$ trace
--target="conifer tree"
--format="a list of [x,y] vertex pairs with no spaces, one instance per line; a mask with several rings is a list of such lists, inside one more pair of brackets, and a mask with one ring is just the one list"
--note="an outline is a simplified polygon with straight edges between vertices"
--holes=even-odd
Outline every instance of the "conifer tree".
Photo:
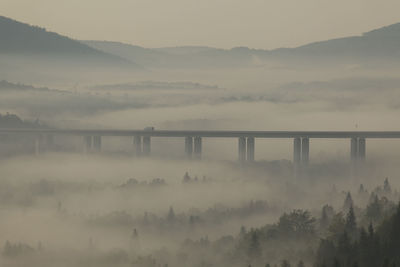
[[167,216],[167,219],[169,222],[173,222],[175,219],[175,215],[172,205],[169,210],[169,212]]
[[348,212],[349,209],[354,205],[352,197],[350,192],[348,192],[345,199],[343,206],[343,210],[344,212]]
[[260,257],[261,255],[261,246],[260,244],[258,235],[256,231],[252,231],[251,236],[249,247],[249,257],[253,259],[256,259]]
[[350,206],[348,213],[347,213],[345,225],[345,230],[353,241],[356,239],[357,235],[357,227],[356,218],[354,212],[353,206]]

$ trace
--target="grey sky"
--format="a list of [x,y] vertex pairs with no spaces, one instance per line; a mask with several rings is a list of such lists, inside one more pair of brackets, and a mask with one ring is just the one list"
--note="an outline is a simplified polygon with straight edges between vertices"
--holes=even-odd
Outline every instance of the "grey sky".
[[266,49],[285,46],[295,46],[314,41],[357,34],[400,21],[400,0],[235,0],[0,0],[0,14],[18,20],[43,27],[78,39],[92,39],[120,41],[150,47],[190,45],[203,45],[228,48],[236,46],[246,46]]

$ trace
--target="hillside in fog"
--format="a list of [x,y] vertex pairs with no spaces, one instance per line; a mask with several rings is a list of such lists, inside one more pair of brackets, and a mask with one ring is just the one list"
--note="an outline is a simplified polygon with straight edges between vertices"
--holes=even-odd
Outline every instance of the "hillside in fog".
[[373,30],[365,33],[360,36],[354,36],[318,42],[308,44],[295,48],[278,49],[271,52],[276,57],[282,57],[291,58],[289,57],[300,58],[321,59],[334,58],[345,61],[358,60],[358,61],[369,60],[396,62],[400,56],[400,23],[399,23]]
[[399,0],[367,1],[316,1],[236,1],[194,0],[110,1],[0,0],[0,267],[342,267],[400,267],[400,39]]
[[312,43],[293,48],[281,48],[273,50],[252,49],[247,47],[237,47],[230,49],[224,49],[202,46],[189,46],[154,48],[146,48],[140,46],[108,41],[78,41],[54,32],[50,32],[43,28],[33,26],[0,16],[0,55],[3,61],[0,67],[8,71],[21,65],[21,59],[28,64],[38,61],[44,63],[40,66],[61,67],[66,64],[70,65],[79,64],[80,68],[91,66],[100,67],[115,66],[127,69],[137,68],[141,65],[145,68],[238,68],[260,66],[278,63],[299,63],[303,65],[321,64],[326,67],[338,64],[356,64],[365,65],[378,64],[398,65],[398,60],[400,56],[400,23],[370,31],[360,36],[353,36]]
[[137,66],[132,62],[127,60],[95,49],[70,38],[56,33],[47,31],[46,29],[19,22],[6,17],[0,16],[0,34],[1,38],[0,47],[0,57],[5,58],[14,64],[17,64],[12,60],[19,60],[22,56],[24,60],[31,59],[43,61],[61,60],[65,59],[66,62],[71,63],[88,64],[92,63],[115,66],[132,67]]
[[230,49],[223,49],[208,47],[188,46],[159,48],[151,49],[138,46],[115,42],[101,41],[81,41],[85,44],[108,53],[116,55],[137,62],[142,65],[150,67],[239,67],[264,64],[273,61],[295,61],[307,59],[315,62],[329,60],[330,62],[343,63],[363,63],[372,61],[393,63],[396,64],[400,55],[400,23],[392,25],[367,32],[360,36],[353,36],[312,43],[293,48],[281,48],[273,50],[265,50],[253,49],[246,47],[237,47]]

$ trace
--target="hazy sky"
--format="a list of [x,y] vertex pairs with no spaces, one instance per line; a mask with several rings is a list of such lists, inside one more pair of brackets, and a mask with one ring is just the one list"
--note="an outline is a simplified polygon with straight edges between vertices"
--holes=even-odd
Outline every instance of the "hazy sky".
[[357,34],[389,24],[400,22],[400,0],[0,0],[0,14],[9,17],[46,28],[78,39],[95,39],[121,41],[149,47],[190,45],[204,45],[228,48],[236,46],[247,46],[257,48],[272,48],[286,46],[294,46],[314,41]]

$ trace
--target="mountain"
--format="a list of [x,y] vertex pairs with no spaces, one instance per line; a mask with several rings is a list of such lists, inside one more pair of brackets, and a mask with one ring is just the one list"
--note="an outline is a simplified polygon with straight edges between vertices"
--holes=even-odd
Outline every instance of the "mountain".
[[119,57],[124,58],[130,61],[134,61],[140,65],[147,66],[152,66],[162,64],[162,62],[170,62],[174,59],[166,53],[152,49],[145,48],[138,46],[121,43],[117,42],[105,41],[81,41],[82,44],[89,46],[97,50],[103,51],[103,52],[115,55]]
[[312,43],[294,48],[288,48],[278,49],[271,51],[272,56],[276,58],[295,59],[306,59],[304,58],[319,60],[330,59],[350,61],[361,62],[373,60],[379,61],[396,62],[400,57],[400,23],[399,23],[367,32],[359,36],[354,36]]
[[281,48],[273,50],[260,50],[243,47],[237,47],[230,49],[223,49],[201,46],[191,46],[156,48],[147,48],[123,43],[104,41],[78,41],[38,27],[33,26],[0,16],[0,71],[11,71],[20,70],[21,66],[28,68],[46,67],[51,70],[55,67],[63,66],[68,69],[77,71],[82,68],[89,68],[94,69],[111,66],[125,69],[143,67],[152,68],[236,68],[260,66],[277,62],[287,64],[315,65],[320,63],[324,66],[350,64],[360,65],[377,64],[383,64],[400,65],[400,23],[367,32],[362,35],[316,42],[293,48]]
[[252,49],[245,47],[238,47],[230,49],[221,49],[209,47],[195,46],[172,47],[151,49],[122,43],[102,41],[83,41],[83,43],[102,51],[135,61],[144,66],[149,67],[174,67],[183,68],[192,67],[196,68],[207,67],[205,68],[214,67],[218,68],[223,67],[241,67],[262,65],[271,62],[299,63],[305,65],[309,64],[322,63],[326,65],[333,64],[374,64],[379,63],[400,65],[400,23],[363,33],[362,35],[316,42],[293,48],[282,48],[271,50],[262,50]]
[[267,51],[261,50],[254,50],[242,47],[238,48],[234,48],[229,50],[209,47],[195,46],[172,47],[158,48],[146,48],[134,45],[116,42],[89,40],[91,41],[81,41],[81,42],[94,48],[130,60],[134,61],[140,65],[147,67],[160,68],[226,68],[250,66],[250,65],[254,64],[255,51],[266,53]]
[[0,15],[0,34],[1,38],[0,45],[0,56],[7,59],[12,62],[13,59],[21,59],[19,58],[38,60],[52,60],[57,59],[61,64],[64,60],[69,63],[91,63],[108,65],[118,65],[126,67],[136,65],[132,62],[117,56],[93,48],[80,42],[53,32],[50,32],[43,28],[33,26],[10,19]]

